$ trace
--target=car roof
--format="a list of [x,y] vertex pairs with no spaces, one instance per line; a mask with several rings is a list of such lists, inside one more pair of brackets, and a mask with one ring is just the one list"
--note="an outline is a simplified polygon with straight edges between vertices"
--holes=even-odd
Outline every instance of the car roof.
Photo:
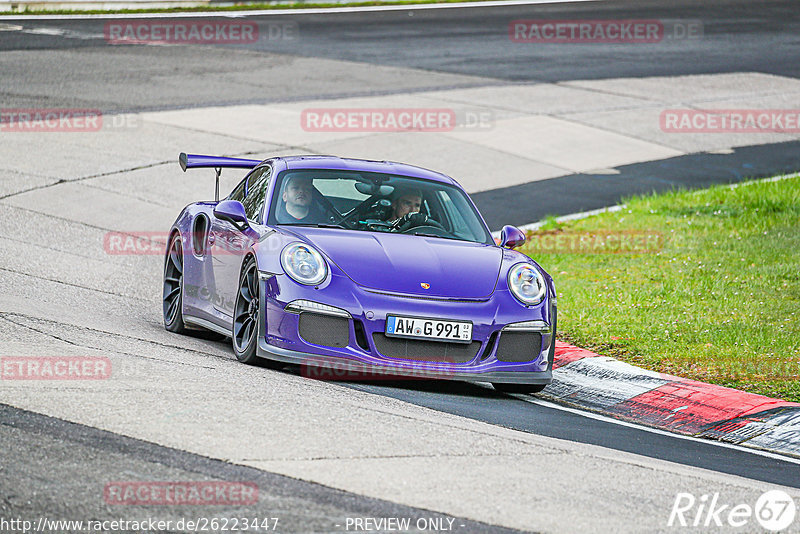
[[307,156],[294,156],[275,158],[284,161],[288,170],[310,169],[325,169],[383,173],[425,179],[449,184],[458,185],[456,181],[450,177],[441,173],[415,166],[402,163],[387,161],[379,161],[322,155],[311,155]]

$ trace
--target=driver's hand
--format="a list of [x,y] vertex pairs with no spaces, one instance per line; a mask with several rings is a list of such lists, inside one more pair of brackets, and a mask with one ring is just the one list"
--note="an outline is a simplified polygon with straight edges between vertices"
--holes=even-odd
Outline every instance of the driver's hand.
[[420,226],[425,224],[429,220],[428,216],[422,213],[418,212],[409,213],[400,218],[396,223],[396,227],[401,227],[407,225],[411,227]]

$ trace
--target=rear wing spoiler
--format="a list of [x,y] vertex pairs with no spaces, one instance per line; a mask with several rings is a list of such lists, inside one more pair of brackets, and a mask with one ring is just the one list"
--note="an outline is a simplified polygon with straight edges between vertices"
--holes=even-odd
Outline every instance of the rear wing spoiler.
[[214,168],[216,171],[216,178],[215,201],[219,201],[219,178],[221,174],[222,168],[236,168],[251,169],[261,163],[261,160],[257,160],[237,158],[180,153],[179,158],[179,162],[181,167],[184,172],[188,169],[199,168]]
[[251,169],[261,163],[261,160],[256,160],[226,157],[201,155],[181,153],[179,157],[179,162],[181,167],[184,172],[188,169],[195,168],[242,168]]

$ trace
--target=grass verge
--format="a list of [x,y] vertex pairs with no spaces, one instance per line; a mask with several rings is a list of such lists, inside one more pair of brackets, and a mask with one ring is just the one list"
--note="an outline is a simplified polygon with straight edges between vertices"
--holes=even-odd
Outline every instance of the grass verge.
[[625,209],[562,224],[551,218],[538,230],[530,233],[521,251],[538,261],[555,278],[559,300],[559,338],[644,368],[775,397],[800,402],[800,175],[781,180],[751,182],[737,187],[720,186],[704,190],[633,197],[625,200]]

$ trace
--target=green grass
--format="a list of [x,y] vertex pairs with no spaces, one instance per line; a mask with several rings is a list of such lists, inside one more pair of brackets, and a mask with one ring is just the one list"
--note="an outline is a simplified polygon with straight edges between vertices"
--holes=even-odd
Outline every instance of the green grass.
[[[541,229],[529,235],[529,241],[521,250],[535,259],[555,278],[559,300],[559,338],[648,369],[794,401],[800,401],[800,175],[778,181],[759,181],[735,187],[721,186],[705,190],[634,197],[625,200],[625,209],[563,224],[552,219]],[[612,233],[624,232],[663,236],[649,253],[587,253],[568,236],[585,233],[584,243],[594,243]],[[549,238],[550,249],[559,235],[561,245],[574,244],[567,252],[548,253],[542,245]],[[614,247],[590,248],[597,252]]]
[[218,12],[263,10],[353,7],[393,5],[408,5],[444,3],[479,2],[484,0],[389,0],[385,1],[357,1],[341,3],[321,2],[283,2],[261,3],[241,3],[229,6],[216,6],[210,5],[191,7],[154,8],[139,9],[97,10],[65,10],[27,9],[23,11],[0,12],[0,21],[5,16],[56,14],[120,14],[157,13],[210,12]]

